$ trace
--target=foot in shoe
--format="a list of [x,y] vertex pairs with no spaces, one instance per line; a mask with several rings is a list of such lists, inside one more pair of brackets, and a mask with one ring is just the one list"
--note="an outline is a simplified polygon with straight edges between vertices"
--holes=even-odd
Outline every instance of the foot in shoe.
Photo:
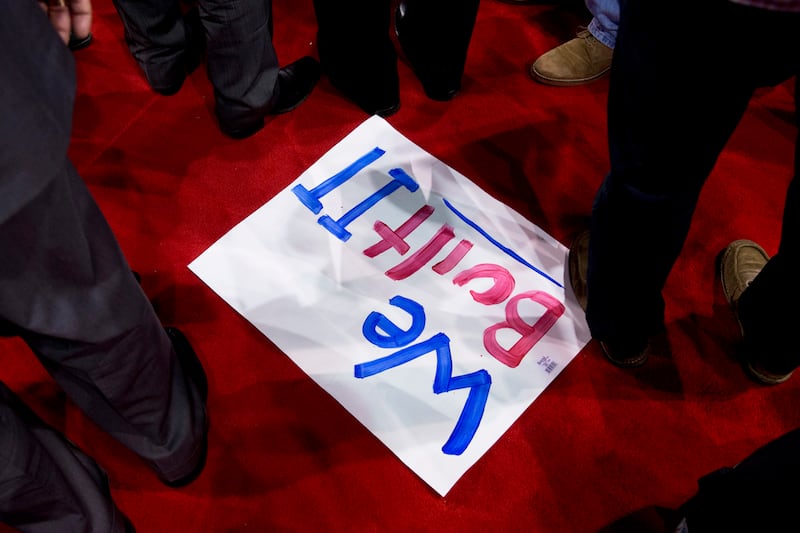
[[320,66],[316,59],[306,56],[280,69],[277,84],[277,98],[269,113],[275,115],[285,113],[293,110],[297,107],[309,96],[320,77]]
[[[187,338],[178,328],[168,326],[164,328],[175,351],[179,367],[183,373],[188,385],[195,388],[203,404],[207,404],[208,396],[208,382],[206,374],[201,362]],[[208,418],[206,414],[201,440],[195,452],[192,456],[194,460],[192,465],[188,472],[177,478],[161,478],[162,483],[172,488],[178,488],[187,485],[196,479],[202,472],[206,464],[208,449]]]
[[[743,335],[744,329],[739,314],[739,300],[744,292],[765,266],[769,260],[769,256],[763,248],[753,241],[742,239],[731,243],[721,252],[719,262],[720,276],[723,292],[734,313]],[[759,383],[767,385],[776,385],[786,381],[792,376],[792,371],[777,371],[766,368],[763,362],[758,360],[758,349],[751,346],[745,336],[745,344],[742,348],[741,362],[746,374],[752,379]]]
[[603,352],[607,359],[615,365],[620,367],[627,368],[639,367],[645,364],[649,357],[649,342],[647,342],[643,348],[617,347],[604,341],[600,341],[600,345]]
[[598,40],[587,30],[583,30],[578,33],[577,37],[547,52],[538,58],[530,67],[530,74],[535,80],[547,85],[562,86],[570,86],[588,83],[599,78],[609,71],[613,54],[613,50]]
[[352,101],[368,115],[377,115],[385,118],[390,116],[397,112],[400,108],[399,87],[395,86],[393,90],[387,92],[378,90],[372,91],[368,90],[356,89],[337,82],[334,78],[330,78],[331,84],[344,94],[348,99]]
[[766,369],[754,358],[744,355],[742,363],[747,375],[752,379],[761,384],[768,385],[775,385],[783,383],[789,379],[792,375],[792,371],[783,373],[775,372]]
[[264,118],[259,116],[237,121],[234,123],[225,121],[218,116],[219,127],[224,134],[234,139],[240,140],[252,136],[263,128],[265,123]]
[[73,33],[71,34],[68,42],[68,46],[71,51],[76,51],[87,47],[92,43],[93,37],[91,32],[84,37],[79,37]]
[[208,380],[205,371],[199,358],[188,340],[181,330],[175,327],[168,326],[164,328],[172,344],[176,354],[179,365],[186,377],[188,381],[192,383],[200,395],[203,402],[206,403],[208,396]]
[[393,61],[391,65],[386,65],[381,69],[376,69],[370,72],[355,70],[339,72],[326,71],[327,76],[331,84],[347,98],[369,115],[377,115],[385,118],[392,115],[400,109],[399,82],[396,66]]
[[737,308],[739,299],[744,291],[763,268],[769,260],[769,255],[757,243],[744,239],[732,242],[724,249],[720,257],[720,278],[725,296],[738,318]]
[[[319,63],[312,57],[306,56],[280,69],[276,84],[276,95],[271,107],[267,114],[274,115],[286,113],[295,109],[308,97],[319,79],[320,73]],[[263,112],[235,120],[225,119],[220,116],[217,109],[220,129],[228,136],[235,139],[244,139],[260,131],[264,126],[264,117]]]

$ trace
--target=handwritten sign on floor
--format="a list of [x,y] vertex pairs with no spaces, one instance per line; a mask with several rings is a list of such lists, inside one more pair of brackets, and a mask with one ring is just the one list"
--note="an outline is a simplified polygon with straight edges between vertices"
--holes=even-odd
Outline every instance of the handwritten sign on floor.
[[503,434],[580,351],[590,338],[583,314],[567,287],[566,248],[513,210],[489,196],[468,179],[418,147],[377,116],[365,121],[286,188],[200,255],[189,268],[256,327],[360,421],[398,457],[441,495],[445,495],[455,483]]

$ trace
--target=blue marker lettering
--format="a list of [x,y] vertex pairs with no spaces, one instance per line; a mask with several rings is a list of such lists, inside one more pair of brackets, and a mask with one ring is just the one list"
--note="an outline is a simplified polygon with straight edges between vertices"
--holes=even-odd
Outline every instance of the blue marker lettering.
[[343,215],[338,221],[325,214],[317,222],[342,241],[346,241],[351,237],[351,233],[345,229],[348,225],[384,198],[388,196],[401,187],[404,187],[411,192],[415,192],[420,186],[406,172],[399,168],[388,171],[393,180],[371,195],[359,204]]
[[406,363],[431,352],[436,351],[437,362],[433,386],[434,393],[439,394],[463,388],[470,388],[470,393],[453,431],[442,449],[444,453],[451,455],[459,455],[464,452],[474,436],[480,424],[485,408],[491,383],[491,377],[484,369],[465,375],[452,377],[452,358],[450,348],[450,339],[441,331],[425,341],[398,351],[388,356],[354,366],[355,377],[363,379]]
[[[412,323],[407,332],[392,322],[384,315],[374,311],[369,314],[363,325],[362,330],[363,336],[373,344],[382,348],[396,348],[408,345],[418,337],[424,329],[426,320],[423,307],[416,302],[401,296],[394,296],[389,303],[406,311],[412,318]],[[378,329],[382,330],[386,335],[379,334]]]
[[351,178],[364,168],[385,154],[385,150],[375,146],[375,148],[354,162],[343,170],[332,176],[316,187],[309,191],[304,186],[299,184],[292,188],[292,191],[305,206],[315,214],[319,214],[322,209],[322,204],[318,200]]

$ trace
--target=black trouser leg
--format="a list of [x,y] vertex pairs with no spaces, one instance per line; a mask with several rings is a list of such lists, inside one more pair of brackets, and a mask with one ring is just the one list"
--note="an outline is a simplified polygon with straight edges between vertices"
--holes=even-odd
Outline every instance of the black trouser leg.
[[118,533],[125,531],[125,519],[112,500],[106,474],[95,462],[34,414],[0,381],[0,521],[26,532],[35,533],[87,532]]

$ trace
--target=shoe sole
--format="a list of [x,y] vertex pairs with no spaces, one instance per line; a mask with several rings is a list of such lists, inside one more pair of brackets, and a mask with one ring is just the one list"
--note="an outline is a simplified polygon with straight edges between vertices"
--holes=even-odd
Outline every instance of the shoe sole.
[[567,80],[549,78],[537,72],[532,65],[529,70],[529,74],[531,78],[540,83],[551,86],[566,87],[584,85],[592,82],[606,75],[610,71],[610,67],[591,77]]
[[785,375],[778,376],[778,375],[764,373],[753,366],[751,362],[747,360],[743,357],[741,363],[747,375],[752,379],[763,385],[777,385],[785,382],[792,377],[792,372]]
[[626,368],[633,368],[643,366],[647,361],[649,357],[649,346],[644,349],[639,355],[633,358],[625,359],[618,359],[611,356],[609,351],[605,342],[600,341],[600,345],[603,353],[607,359],[613,364],[619,367]]

